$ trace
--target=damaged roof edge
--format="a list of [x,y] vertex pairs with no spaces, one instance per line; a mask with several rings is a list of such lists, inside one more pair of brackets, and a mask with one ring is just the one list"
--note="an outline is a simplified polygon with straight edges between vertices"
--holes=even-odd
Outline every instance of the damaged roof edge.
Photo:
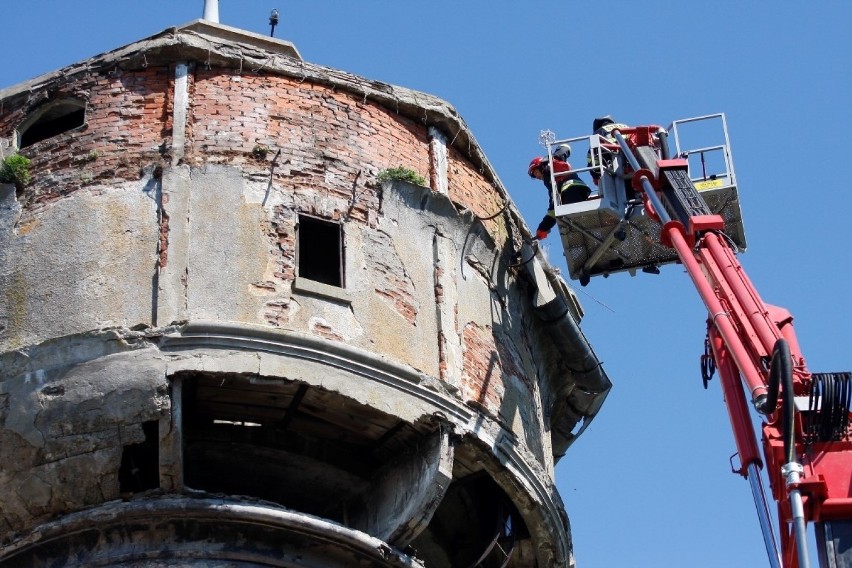
[[168,28],[149,37],[7,88],[0,89],[0,100],[7,101],[94,70],[113,67],[132,69],[144,68],[159,61],[193,60],[218,65],[229,65],[253,74],[262,70],[330,86],[376,102],[404,116],[440,129],[444,132],[450,145],[478,166],[507,203],[507,210],[525,237],[531,236],[528,226],[510,198],[505,187],[463,119],[451,104],[435,96],[304,61],[292,43],[203,20],[196,20],[181,26]]

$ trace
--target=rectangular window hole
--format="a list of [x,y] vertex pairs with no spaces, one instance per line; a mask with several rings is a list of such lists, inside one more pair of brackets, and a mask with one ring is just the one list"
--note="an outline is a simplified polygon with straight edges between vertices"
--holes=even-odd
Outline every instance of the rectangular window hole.
[[343,249],[342,228],[340,224],[300,214],[298,219],[297,242],[298,273],[300,277],[340,288],[344,287],[343,268]]

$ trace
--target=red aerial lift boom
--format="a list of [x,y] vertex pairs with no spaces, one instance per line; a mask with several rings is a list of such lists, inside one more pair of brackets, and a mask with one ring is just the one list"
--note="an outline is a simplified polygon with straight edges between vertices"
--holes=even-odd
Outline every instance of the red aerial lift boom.
[[[592,276],[639,268],[655,272],[658,265],[673,262],[682,264],[708,310],[706,349],[701,363],[705,385],[717,369],[741,464],[735,472],[749,480],[770,564],[773,568],[809,568],[806,533],[807,523],[815,523],[821,568],[852,568],[852,437],[850,431],[850,403],[852,399],[852,373],[810,373],[794,333],[790,312],[764,302],[737,259],[736,251],[745,247],[737,207],[734,215],[726,209],[732,200],[716,201],[715,212],[697,186],[736,190],[731,167],[724,182],[718,184],[716,176],[691,176],[688,151],[671,157],[668,142],[671,132],[656,125],[613,130],[612,139],[590,136],[589,167],[575,171],[600,170],[599,194],[586,203],[557,206],[556,213],[571,275],[585,285]],[[765,464],[780,525],[777,541],[761,481],[760,470]],[[758,447],[747,398],[762,417],[762,459]],[[619,195],[627,181],[641,198],[642,205],[630,204]],[[551,133],[542,136],[550,158],[552,148],[583,139],[554,140]],[[725,145],[699,150],[703,170],[705,151],[722,148],[730,162],[724,115],[720,115],[725,132]]]

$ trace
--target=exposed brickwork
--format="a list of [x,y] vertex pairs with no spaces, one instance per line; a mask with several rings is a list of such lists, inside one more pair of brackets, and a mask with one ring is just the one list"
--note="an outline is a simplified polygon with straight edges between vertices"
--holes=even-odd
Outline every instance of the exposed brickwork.
[[[449,148],[448,165],[449,194],[451,199],[471,210],[476,216],[485,219],[493,216],[503,208],[505,203],[500,194],[488,180],[466,159],[454,148]],[[504,225],[499,217],[494,219],[490,219],[484,222],[492,234],[503,232],[498,228]]]
[[[235,71],[194,65],[188,77],[190,105],[185,160],[197,166],[209,161],[243,166],[250,173],[268,172],[275,153],[281,149],[273,182],[278,191],[295,194],[311,191],[338,197],[341,205],[332,212],[318,211],[307,204],[296,205],[298,210],[332,218],[357,220],[373,224],[380,206],[380,191],[375,182],[376,173],[387,167],[406,166],[429,180],[431,164],[427,126],[373,102],[332,88],[287,77],[264,74],[240,74]],[[22,153],[32,159],[32,181],[22,200],[28,207],[53,201],[82,187],[138,179],[144,166],[168,163],[171,140],[174,70],[174,65],[131,71],[116,69],[69,82],[47,96],[42,92],[4,108],[0,121],[0,136],[12,140],[16,127],[43,104],[66,97],[87,102],[86,125],[24,149]],[[492,215],[504,205],[497,191],[458,151],[450,147],[448,176],[450,197],[482,218]],[[251,152],[259,145],[270,149],[266,158],[258,160]],[[497,230],[499,221],[487,221],[490,230]]]
[[284,282],[291,282],[295,279],[296,263],[296,242],[295,217],[291,211],[281,206],[277,206],[271,219],[269,236],[276,251],[276,268],[274,276]]
[[[277,205],[266,228],[274,261],[273,282],[268,282],[262,293],[285,292],[270,299],[263,317],[271,325],[287,325],[292,311],[285,294],[296,275],[296,240],[294,226],[297,213],[375,225],[381,198],[375,177],[382,168],[404,166],[429,179],[431,173],[430,143],[427,126],[369,100],[326,86],[277,75],[244,73],[192,64],[188,79],[189,109],[184,160],[195,166],[213,162],[242,166],[247,175],[268,175],[270,162],[279,150],[273,182],[274,190],[287,196],[287,206]],[[94,183],[138,179],[142,167],[167,161],[170,144],[175,65],[132,71],[115,70],[69,82],[48,97],[39,93],[3,113],[0,134],[8,138],[29,113],[50,100],[69,97],[87,101],[86,126],[33,145],[22,152],[33,159],[33,180],[24,201],[33,204],[45,203]],[[521,378],[524,374],[505,369],[512,357],[481,329],[465,329],[467,397],[498,409],[504,372]],[[414,326],[419,312],[413,283],[387,234],[368,230],[365,243],[372,251],[370,267],[377,295]],[[449,197],[481,218],[492,216],[504,206],[503,198],[483,174],[454,147],[447,148]],[[161,212],[158,253],[160,268],[167,266],[169,218]],[[502,218],[484,221],[493,234],[501,230]],[[446,365],[444,338],[439,337],[440,365]],[[319,325],[315,332],[339,339],[340,335]],[[438,284],[435,290],[436,302],[443,302],[443,291]],[[269,148],[265,157],[253,152],[258,147]],[[495,368],[487,370],[493,358]]]
[[[292,211],[282,206],[276,206],[270,220],[268,234],[271,244],[271,253],[275,261],[274,278],[287,289],[296,278],[296,243],[295,216]],[[287,299],[280,299],[276,298],[266,303],[263,315],[264,320],[271,325],[278,327],[288,325],[291,319],[292,311],[291,301]],[[266,289],[276,290],[276,282],[266,282]]]
[[492,331],[491,326],[483,327],[473,323],[468,323],[463,330],[464,354],[462,377],[462,394],[465,402],[482,409],[496,416],[502,416],[504,398],[507,389],[515,389],[523,391],[524,400],[534,394],[534,385],[524,370],[525,366],[518,350],[504,334]]
[[468,322],[463,331],[464,355],[462,374],[462,397],[466,402],[484,410],[495,416],[498,415],[505,390],[503,370],[490,326],[484,327]]
[[185,158],[192,163],[211,161],[268,169],[270,165],[253,163],[251,153],[256,146],[269,147],[269,161],[280,148],[281,152],[274,182],[281,191],[298,193],[317,191],[340,197],[348,204],[354,198],[354,203],[339,211],[334,216],[365,220],[379,207],[378,189],[373,182],[380,169],[399,166],[408,167],[427,177],[430,164],[428,135],[425,127],[376,104],[330,88],[280,76],[266,75],[241,75],[216,69],[209,70],[197,69],[191,100],[191,127],[187,133],[192,145]]
[[4,117],[0,127],[0,136],[10,137],[31,112],[52,101],[69,98],[87,102],[85,125],[23,149],[21,153],[31,159],[32,180],[22,199],[25,205],[32,206],[49,202],[89,185],[139,179],[141,169],[153,163],[162,163],[161,151],[168,146],[172,70],[164,66],[132,72],[122,71],[86,77],[63,86],[46,98],[37,94]]
[[158,265],[161,269],[167,266],[168,262],[168,248],[169,226],[169,216],[162,207],[168,203],[169,196],[165,194],[161,196],[162,204],[158,213],[159,217],[158,261]]
[[506,377],[511,377],[514,382],[529,390],[532,390],[532,382],[530,378],[524,370],[524,365],[521,356],[516,346],[512,343],[510,338],[505,333],[495,333],[495,341],[499,356],[500,365],[502,370]]
[[[446,382],[447,376],[447,340],[445,332],[440,328],[438,331],[438,349],[439,361],[438,365],[439,373],[439,377]],[[434,269],[434,290],[436,303],[439,309],[445,301],[444,294],[444,288],[441,283],[441,279],[444,271],[437,263]]]
[[340,341],[344,341],[345,338],[331,327],[328,323],[317,318],[311,318],[310,327],[310,331],[314,334],[331,340]]
[[[16,127],[25,120],[27,111],[25,106],[21,104],[15,106],[8,102],[4,101],[2,111],[0,114],[0,138],[7,139],[6,142],[10,145],[13,138]],[[4,143],[3,148],[4,152],[9,152],[9,147]]]
[[438,348],[439,364],[438,362],[439,377],[442,381],[447,382],[447,371],[448,367],[447,356],[447,343],[446,334],[440,330],[438,332]]
[[[529,340],[525,323],[538,335],[539,320],[524,321],[531,307],[513,272],[505,273],[508,221],[517,230],[516,210],[505,216],[502,190],[454,108],[433,97],[286,57],[272,56],[279,42],[219,29],[211,37],[197,31],[219,27],[197,22],[187,36],[172,29],[135,47],[122,48],[12,90],[0,106],[0,143],[44,104],[70,97],[87,102],[86,125],[28,147],[34,182],[12,208],[2,220],[6,264],[0,274],[0,341],[7,328],[32,334],[11,352],[1,355],[17,369],[0,396],[0,446],[21,457],[0,473],[11,490],[0,502],[0,540],[58,516],[161,486],[152,501],[194,483],[191,472],[210,439],[221,439],[224,464],[244,435],[231,426],[200,433],[210,410],[279,426],[281,446],[263,446],[261,460],[279,449],[293,453],[299,468],[269,462],[269,473],[299,488],[328,476],[334,507],[310,505],[310,513],[340,514],[353,530],[365,530],[352,503],[387,501],[379,510],[393,518],[375,537],[404,546],[400,531],[414,535],[434,517],[439,535],[445,515],[432,516],[443,497],[467,498],[447,489],[451,480],[479,470],[498,483],[488,496],[509,498],[524,514],[525,529],[512,560],[517,565],[563,566],[571,563],[564,514],[552,486],[550,445],[543,445],[556,403],[539,396],[536,374],[556,366],[558,354]],[[305,214],[341,223],[345,289],[298,280],[299,262],[336,245],[335,238],[298,241],[297,223]],[[381,169],[402,166],[432,181],[434,192],[401,184],[385,189],[376,182]],[[218,410],[228,393],[198,395],[222,374],[247,379],[231,410]],[[169,396],[186,407],[185,440],[175,434]],[[135,473],[137,450],[154,482],[135,485],[121,478]],[[256,460],[246,459],[217,474],[235,480],[244,466],[257,475]],[[109,335],[82,342],[93,326],[108,327]],[[336,404],[346,397],[369,410],[362,421],[353,406]],[[97,524],[115,509],[84,511]],[[246,431],[245,455],[255,451],[254,434]],[[324,448],[335,450],[334,463],[323,458]],[[451,542],[435,558],[451,558]],[[490,239],[468,214],[481,218]],[[296,379],[299,390],[277,388]],[[280,416],[285,404],[300,413]],[[15,431],[1,428],[8,414]],[[325,389],[335,397],[312,396]],[[128,353],[110,351],[113,342]]]
[[[267,230],[275,263],[274,282],[267,282],[262,293],[288,290],[296,275],[296,242],[294,226],[297,213],[307,213],[330,219],[373,223],[380,208],[380,190],[374,178],[383,167],[407,166],[426,178],[431,178],[430,139],[425,125],[366,99],[325,86],[283,76],[245,73],[193,64],[188,79],[189,114],[184,160],[193,165],[215,162],[241,166],[247,174],[268,175],[270,162],[279,150],[273,182],[274,189],[288,196],[287,206],[276,206]],[[67,96],[87,101],[86,126],[41,142],[23,151],[33,159],[33,181],[24,200],[37,204],[51,201],[92,183],[138,179],[142,166],[168,161],[175,71],[173,64],[133,72],[123,71],[94,75],[69,83],[50,97],[50,101]],[[509,350],[497,343],[489,330],[468,326],[465,330],[465,397],[498,412],[506,374],[521,378]],[[414,326],[419,312],[413,283],[387,234],[367,231],[365,245],[380,253],[371,255],[372,280],[383,283],[374,292]],[[448,147],[448,184],[450,198],[483,219],[492,216],[505,205],[498,191],[456,148]],[[289,325],[292,307],[288,298],[271,297],[263,317],[271,325]],[[34,99],[2,115],[2,135],[8,137],[38,104]],[[167,265],[169,218],[162,214],[158,264]],[[338,340],[343,338],[325,325],[316,324],[311,331]],[[502,218],[484,221],[492,234],[501,232]],[[439,336],[440,365],[446,365],[444,338]],[[438,284],[435,290],[436,302],[443,302],[443,291]],[[265,157],[253,153],[257,147],[269,148]]]
[[374,290],[381,298],[388,302],[393,309],[410,323],[415,325],[419,309],[415,296],[415,285],[407,272],[403,261],[397,253],[392,241],[388,235],[380,231],[375,231],[365,234],[365,245],[372,251],[376,251],[371,256],[371,262],[369,268],[373,274],[371,280],[379,284]]
[[267,323],[273,326],[278,327],[286,326],[291,323],[292,315],[294,307],[294,303],[292,299],[276,300],[265,303],[264,318]]

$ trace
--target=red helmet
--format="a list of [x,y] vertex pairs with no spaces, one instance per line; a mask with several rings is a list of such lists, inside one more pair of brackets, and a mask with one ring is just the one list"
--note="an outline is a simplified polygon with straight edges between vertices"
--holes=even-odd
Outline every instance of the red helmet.
[[545,159],[541,157],[536,157],[531,160],[528,169],[528,175],[534,178],[533,173],[541,168],[545,164]]

